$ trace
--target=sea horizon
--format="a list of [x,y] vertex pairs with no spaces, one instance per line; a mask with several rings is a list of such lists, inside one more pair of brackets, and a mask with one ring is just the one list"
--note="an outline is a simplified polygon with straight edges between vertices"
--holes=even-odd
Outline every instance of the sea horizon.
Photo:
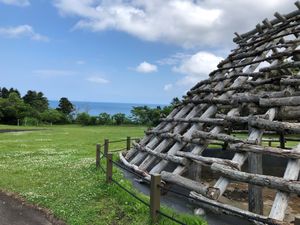
[[[123,113],[128,116],[132,115],[131,114],[131,111],[133,107],[142,106],[147,106],[151,108],[155,108],[159,106],[162,107],[167,106],[167,104],[158,104],[150,103],[152,104],[142,103],[128,103],[108,102],[103,102],[83,101],[71,101],[72,103],[75,107],[77,112],[84,112],[88,113],[93,116],[97,116],[101,113],[107,113],[111,115],[118,113]],[[49,104],[51,108],[57,108],[59,103],[59,100],[49,100]]]

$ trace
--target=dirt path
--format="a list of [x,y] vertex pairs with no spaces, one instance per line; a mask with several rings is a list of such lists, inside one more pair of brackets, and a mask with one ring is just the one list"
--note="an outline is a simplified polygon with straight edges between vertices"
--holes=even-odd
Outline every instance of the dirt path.
[[61,225],[65,223],[56,220],[45,210],[39,209],[32,205],[27,204],[22,200],[7,194],[0,192],[0,225],[57,225]]

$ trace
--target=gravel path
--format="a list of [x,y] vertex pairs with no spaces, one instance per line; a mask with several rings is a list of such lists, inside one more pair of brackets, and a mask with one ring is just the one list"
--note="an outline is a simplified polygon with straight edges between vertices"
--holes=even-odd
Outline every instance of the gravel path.
[[0,225],[54,225],[46,218],[46,214],[40,210],[36,209],[35,208],[23,203],[21,200],[17,200],[16,198],[12,197],[0,192]]

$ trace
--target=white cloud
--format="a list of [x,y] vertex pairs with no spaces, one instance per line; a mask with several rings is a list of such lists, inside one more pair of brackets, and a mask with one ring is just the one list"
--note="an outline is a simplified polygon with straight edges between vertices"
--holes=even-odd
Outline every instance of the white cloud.
[[79,60],[75,63],[79,65],[84,65],[86,62],[83,60]]
[[19,25],[21,26],[9,27],[0,27],[0,36],[2,36],[8,38],[16,38],[27,37],[33,40],[38,41],[49,41],[49,38],[40,34],[35,32],[33,28],[29,25]]
[[156,72],[157,70],[157,66],[144,61],[145,62],[140,63],[136,68],[136,71],[142,73],[149,73]]
[[183,47],[204,46],[218,46],[231,45],[232,35],[234,31],[244,32],[255,27],[258,21],[262,20],[266,17],[270,17],[276,11],[280,9],[283,13],[296,9],[291,0],[232,0],[228,1],[220,0],[211,0],[207,1],[199,0],[152,0],[150,1],[138,0],[55,0],[55,4],[62,15],[74,15],[78,17],[78,21],[74,28],[83,29],[88,29],[92,31],[100,31],[112,29],[128,33],[141,39],[149,41],[158,41],[176,44]]
[[177,66],[173,67],[173,71],[187,75],[185,77],[177,82],[178,85],[189,85],[187,86],[193,85],[202,80],[207,78],[209,73],[213,70],[216,69],[217,65],[223,58],[215,55],[211,53],[201,51],[185,59],[181,62],[179,66]]
[[29,0],[0,0],[0,3],[4,3],[5,4],[19,6],[23,7],[25,6],[29,6],[30,4]]
[[164,85],[164,88],[162,88],[166,91],[170,91],[173,87],[173,84],[168,84]]
[[70,76],[76,74],[77,72],[69,70],[65,70],[49,69],[37,69],[39,70],[35,70],[32,72],[40,77],[48,78],[53,77]]
[[92,76],[86,79],[86,80],[93,83],[101,84],[105,84],[109,83],[109,80],[103,78],[98,76]]

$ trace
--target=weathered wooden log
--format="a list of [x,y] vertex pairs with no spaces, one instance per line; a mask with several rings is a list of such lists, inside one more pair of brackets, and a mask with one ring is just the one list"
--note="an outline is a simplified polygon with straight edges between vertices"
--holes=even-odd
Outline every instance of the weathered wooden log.
[[[206,139],[210,139],[220,140],[225,142],[234,143],[251,143],[246,140],[245,140],[231,136],[232,135],[222,134],[213,134],[208,132],[200,131],[195,131],[192,136],[192,138],[200,138],[205,140]],[[254,145],[254,142],[253,143]]]
[[[271,211],[269,217],[275,219],[279,220],[283,220],[285,216],[285,212],[288,206],[288,201],[289,195],[290,194],[279,191],[276,195]],[[283,178],[287,180],[292,180],[297,181],[299,176],[300,168],[300,159],[290,159],[287,166],[285,173]],[[296,152],[300,153],[300,145],[297,146],[297,147],[293,149]]]
[[[181,116],[181,113],[183,113],[190,107],[186,107],[183,109],[173,109],[172,112],[166,117],[169,118],[175,117],[178,116],[176,115]],[[128,151],[125,157],[127,161],[128,160],[131,159],[133,156],[137,151],[135,148],[130,148],[132,149]],[[155,141],[152,139],[152,135],[146,135],[140,142],[140,144],[146,144],[150,141],[151,142]],[[169,124],[161,123],[156,127],[153,129],[158,130],[165,128],[165,129],[169,129],[171,125]]]
[[274,70],[288,69],[291,68],[299,68],[300,66],[300,62],[285,62],[287,63],[283,63],[281,64],[275,65],[268,67],[261,68],[259,71],[262,72],[268,72]]
[[[161,176],[164,181],[177,184],[188,189],[204,195],[207,195],[211,190],[212,188],[216,193],[219,191],[212,187],[210,187],[202,183],[191,180],[187,178],[164,171],[162,171],[161,174]],[[215,196],[211,196],[213,200],[214,198],[215,200]]]
[[144,176],[144,178],[150,181],[151,180],[151,176],[146,172],[142,170],[139,169],[138,166],[135,165],[128,162],[125,157],[124,157],[122,152],[120,152],[119,155],[121,162],[126,166],[132,169],[136,172]]
[[226,121],[225,121],[222,119],[218,119],[212,118],[202,119],[199,117],[194,117],[196,118],[185,119],[187,118],[169,119],[162,119],[162,121],[169,122],[174,122],[191,123],[205,123],[211,125],[226,125]]
[[219,104],[230,105],[231,103],[231,101],[227,99],[211,98],[212,99],[207,99],[191,100],[185,100],[184,99],[183,104],[205,104],[203,103],[210,104]]
[[142,146],[134,142],[133,141],[133,145],[138,149],[142,151],[144,151],[161,159],[167,160],[178,164],[186,165],[187,163],[187,159],[180,157],[172,155],[165,154],[163,153],[159,153],[154,151],[148,147],[146,146]]
[[203,207],[208,209],[214,212],[228,214],[245,218],[251,221],[259,222],[264,224],[279,225],[287,225],[288,223],[281,221],[272,219],[265,216],[259,215],[233,206],[215,201],[201,195],[197,193],[192,191],[191,193],[190,191],[190,197],[194,198],[195,200],[191,199],[192,202]]
[[298,118],[300,118],[300,106],[283,106],[285,107],[280,107],[280,109],[278,115],[277,114],[276,119],[286,120],[290,120],[290,119],[294,120]]
[[268,120],[255,117],[250,117],[249,120],[249,124],[251,127],[255,127],[268,130],[272,130],[289,134],[299,134],[300,132],[300,123],[278,122],[280,121],[270,121]]
[[259,106],[268,107],[285,106],[300,106],[300,96],[294,96],[296,97],[292,97],[274,98],[261,98],[259,104],[261,105]]
[[[220,196],[224,193],[226,189],[230,182],[230,181],[231,180],[226,177],[220,177],[214,186],[215,187],[220,189]],[[261,130],[256,129],[252,129],[247,140],[251,142],[254,142],[259,143],[262,137],[263,133]],[[236,153],[233,158],[232,161],[237,163],[242,166],[247,158],[248,156],[248,154],[242,153]],[[273,120],[276,114],[276,109],[272,108],[268,110],[265,115],[269,120]]]
[[284,79],[281,79],[280,83],[283,85],[290,85],[294,86],[296,85],[300,85],[300,79],[288,78]]
[[199,161],[202,163],[204,163],[210,165],[214,163],[216,163],[224,165],[240,170],[240,166],[235,163],[234,163],[230,160],[217,158],[213,157],[206,157],[194,154],[190,152],[187,152],[179,151],[175,154],[178,156],[184,157],[192,160]]
[[255,145],[240,143],[236,143],[238,144],[229,144],[227,148],[229,150],[239,152],[250,152],[254,153],[270,155],[278,157],[294,159],[299,159],[300,157],[300,153],[292,149],[286,149],[271,147],[266,147],[259,145]]
[[257,174],[253,174],[235,170],[231,169],[230,167],[219,164],[212,164],[211,169],[215,172],[217,172],[228,178],[241,182],[245,182],[247,183],[270,188],[280,190],[284,192],[300,194],[300,182],[298,181],[292,181],[285,179],[277,177],[265,175]]

